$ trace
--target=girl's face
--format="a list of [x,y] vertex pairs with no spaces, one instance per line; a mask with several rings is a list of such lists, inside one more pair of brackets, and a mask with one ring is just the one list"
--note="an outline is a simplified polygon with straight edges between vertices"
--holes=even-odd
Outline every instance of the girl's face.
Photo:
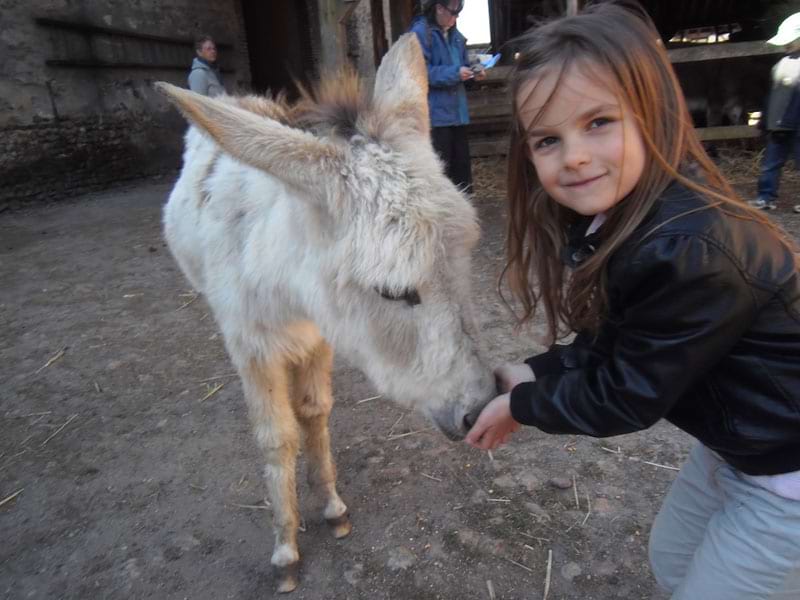
[[629,108],[608,88],[598,83],[599,77],[587,77],[579,67],[573,66],[563,74],[555,92],[558,74],[550,71],[523,84],[516,99],[523,128],[527,133],[527,154],[546,193],[558,203],[582,215],[592,216],[607,211],[632,191],[642,175],[645,165],[646,151],[639,128]]

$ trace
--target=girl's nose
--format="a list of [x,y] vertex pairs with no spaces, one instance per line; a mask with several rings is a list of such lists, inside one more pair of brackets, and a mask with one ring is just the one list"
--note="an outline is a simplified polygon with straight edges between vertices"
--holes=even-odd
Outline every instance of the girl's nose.
[[563,160],[565,167],[573,169],[584,165],[591,161],[591,156],[584,144],[572,142],[574,143],[563,143],[563,149],[564,155]]

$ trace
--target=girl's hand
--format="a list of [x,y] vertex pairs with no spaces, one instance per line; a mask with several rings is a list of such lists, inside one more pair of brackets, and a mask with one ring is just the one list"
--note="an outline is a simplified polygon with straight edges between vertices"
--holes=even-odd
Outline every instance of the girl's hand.
[[472,78],[473,78],[474,75],[471,69],[467,67],[462,66],[460,69],[459,73],[461,81],[466,81]]
[[512,433],[520,429],[520,424],[512,418],[510,408],[510,394],[506,393],[493,399],[484,407],[477,420],[466,437],[466,442],[476,448],[487,450],[492,450],[503,444],[507,443]]
[[523,363],[521,364],[506,364],[495,369],[494,373],[498,392],[503,394],[508,393],[518,384],[525,382],[535,381],[535,377],[533,372],[529,365]]

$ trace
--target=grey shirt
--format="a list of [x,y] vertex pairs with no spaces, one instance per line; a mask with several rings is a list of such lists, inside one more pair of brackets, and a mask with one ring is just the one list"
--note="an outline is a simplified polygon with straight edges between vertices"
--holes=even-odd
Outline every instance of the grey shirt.
[[218,69],[211,66],[197,57],[193,60],[191,71],[188,78],[189,89],[200,94],[208,96],[217,96],[226,92],[221,80],[222,79]]

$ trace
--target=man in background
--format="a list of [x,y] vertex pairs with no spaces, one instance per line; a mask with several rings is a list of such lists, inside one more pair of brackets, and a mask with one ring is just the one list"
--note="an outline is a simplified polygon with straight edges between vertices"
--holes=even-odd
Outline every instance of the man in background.
[[222,77],[217,62],[217,48],[213,39],[206,34],[198,38],[195,43],[196,56],[193,61],[188,79],[189,89],[200,94],[208,96],[215,96],[225,93]]
[[[766,114],[762,119],[762,126],[767,134],[767,146],[761,166],[761,172],[758,182],[758,198],[750,202],[751,206],[764,210],[772,210],[776,208],[781,174],[783,167],[791,155],[794,159],[796,168],[800,168],[800,77],[800,13],[795,13],[782,22],[775,36],[766,41],[769,45],[784,46],[786,54],[773,68],[771,85]],[[794,212],[800,212],[800,205],[794,205]]]

